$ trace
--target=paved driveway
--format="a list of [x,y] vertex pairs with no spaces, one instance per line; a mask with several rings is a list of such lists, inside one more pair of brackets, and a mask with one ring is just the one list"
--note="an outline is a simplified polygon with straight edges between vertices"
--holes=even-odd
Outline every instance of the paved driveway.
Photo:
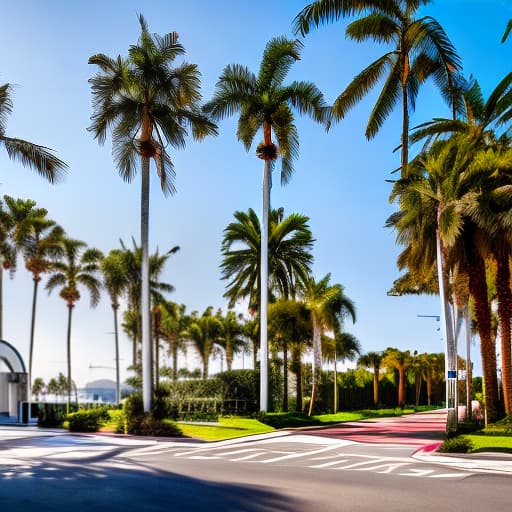
[[435,410],[431,412],[407,415],[393,418],[380,418],[369,420],[343,423],[333,427],[305,430],[303,434],[349,440],[365,443],[384,443],[414,445],[420,447],[435,443],[439,444],[443,440],[446,423],[446,411]]

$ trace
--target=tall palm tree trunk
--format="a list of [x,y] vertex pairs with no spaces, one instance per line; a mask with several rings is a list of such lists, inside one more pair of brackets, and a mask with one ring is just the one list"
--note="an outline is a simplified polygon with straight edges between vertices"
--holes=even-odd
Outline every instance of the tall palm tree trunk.
[[159,369],[160,347],[160,338],[157,332],[154,337],[155,341],[155,359],[154,363],[155,373],[155,386],[159,387]]
[[[443,336],[446,341],[445,354],[445,364],[447,376],[449,371],[456,371],[457,355],[452,316],[449,300],[449,286],[448,272],[446,267],[444,247],[441,238],[439,227],[436,231],[436,258],[438,278],[439,294],[441,305],[441,311]],[[456,410],[455,397],[455,390],[448,376],[446,379],[446,404],[448,412],[446,428],[447,432],[455,432],[457,428],[458,415]],[[441,210],[441,203],[438,207],[437,220],[439,225]]]
[[430,375],[427,375],[426,379],[427,395],[427,403],[429,407],[431,404],[432,383],[432,379]]
[[265,412],[268,410],[268,342],[267,331],[268,297],[268,243],[269,221],[270,199],[271,161],[266,158],[264,166],[263,189],[262,221],[261,238],[261,248],[260,301],[260,411]]
[[301,354],[301,349],[297,346],[292,349],[292,370],[295,374],[296,378],[296,412],[302,412],[302,373]]
[[141,281],[141,320],[142,342],[142,381],[143,403],[144,412],[149,412],[151,409],[152,393],[151,370],[151,327],[150,308],[149,285],[149,254],[148,250],[149,234],[149,196],[150,180],[149,176],[150,164],[149,158],[143,156],[141,160],[141,171],[142,176],[141,183],[141,242],[142,258]]
[[373,389],[374,405],[377,406],[379,402],[379,377],[380,367],[378,366],[374,366],[373,370],[374,374],[373,379]]
[[67,387],[67,413],[71,412],[70,411],[70,407],[72,387],[71,361],[71,333],[72,317],[72,313],[74,305],[72,303],[68,303],[68,315],[67,338],[67,380],[68,378]]
[[470,318],[469,300],[465,307],[466,340],[466,419],[471,421],[472,417],[472,402],[471,398],[472,390],[472,373],[471,350],[471,322],[470,324],[471,316]]
[[29,347],[29,374],[28,379],[29,393],[29,397],[31,397],[32,374],[33,358],[34,339],[35,327],[36,309],[37,297],[38,286],[41,279],[39,276],[34,276],[33,279],[34,283],[33,292],[32,308],[31,317],[30,340]]
[[233,349],[232,342],[230,337],[229,336],[226,340],[226,349],[225,347],[226,361],[227,371],[231,371],[232,367],[233,355]]
[[338,403],[338,395],[337,374],[337,355],[335,351],[334,358],[334,392],[333,394],[334,398],[333,409],[333,413],[335,414],[337,413]]
[[172,346],[172,358],[173,364],[172,375],[172,379],[173,381],[177,381],[178,375],[178,349],[177,342],[176,340]]
[[406,402],[405,389],[405,368],[402,366],[398,368],[399,377],[398,394],[398,404],[400,407],[404,407]]
[[312,367],[313,379],[311,397],[308,413],[309,417],[313,412],[318,395],[321,376],[321,331],[322,331],[319,319],[313,311],[312,317],[313,323],[313,363]]
[[407,83],[409,72],[409,59],[407,55],[405,55],[403,60],[402,83],[401,87],[402,91],[403,124],[401,140],[402,144],[401,153],[401,174],[402,178],[407,177],[408,153],[409,120],[407,88]]
[[282,406],[283,408],[283,412],[288,412],[289,405],[288,400],[288,343],[285,339],[283,342],[283,401]]
[[116,379],[116,403],[119,404],[121,399],[120,390],[120,374],[119,351],[118,320],[117,313],[119,306],[118,304],[112,304],[112,306],[114,317],[114,327],[115,349],[115,357]]
[[495,258],[497,263],[496,288],[498,299],[498,313],[500,324],[502,383],[505,412],[508,416],[512,411],[512,370],[511,366],[512,362],[511,331],[512,305],[512,293],[510,287],[510,276],[509,259],[508,254],[495,254]]
[[0,340],[3,340],[3,267],[1,261],[0,264]]
[[204,355],[202,356],[203,368],[203,374],[202,376],[203,380],[207,380],[208,379],[209,367],[209,357],[208,355]]
[[483,259],[473,251],[471,255],[469,267],[469,284],[470,292],[474,299],[476,316],[481,345],[482,364],[485,390],[485,404],[486,418],[488,422],[493,422],[498,419],[499,413],[498,387],[497,376],[496,355],[495,340],[492,334],[491,319],[491,313],[488,298],[488,293],[485,270],[485,265]]

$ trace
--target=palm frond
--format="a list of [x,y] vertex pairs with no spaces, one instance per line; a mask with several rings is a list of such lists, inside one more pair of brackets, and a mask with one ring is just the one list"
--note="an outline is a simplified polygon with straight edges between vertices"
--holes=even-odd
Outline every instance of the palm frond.
[[400,31],[400,27],[395,20],[381,13],[373,13],[365,17],[357,19],[349,24],[346,29],[346,34],[349,38],[358,42],[362,42],[370,39],[378,43],[388,43],[399,38]]
[[291,66],[295,61],[300,60],[300,53],[303,47],[303,43],[298,40],[292,40],[282,36],[271,39],[267,44],[264,51],[258,75],[258,85],[263,90],[269,90],[281,85]]
[[333,117],[336,121],[343,119],[349,110],[356,105],[381,78],[387,69],[393,67],[397,59],[396,52],[390,52],[381,57],[371,64],[360,73],[353,80],[341,95],[334,102],[332,110]]
[[0,134],[0,143],[5,146],[9,158],[20,161],[23,165],[31,168],[37,171],[41,176],[45,178],[51,183],[57,183],[65,174],[69,166],[53,154],[53,150],[21,139],[7,137]]
[[11,100],[10,93],[12,86],[7,83],[0,86],[0,136],[5,134],[6,125],[8,117],[12,112],[13,105]]
[[400,75],[401,73],[401,67],[398,61],[397,61],[389,74],[377,101],[370,115],[365,134],[368,139],[373,138],[378,132],[378,131],[394,108],[400,97],[401,87]]

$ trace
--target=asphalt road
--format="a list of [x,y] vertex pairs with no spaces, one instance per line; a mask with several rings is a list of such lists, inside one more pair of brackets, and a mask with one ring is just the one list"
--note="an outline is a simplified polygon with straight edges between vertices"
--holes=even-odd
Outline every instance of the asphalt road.
[[497,512],[510,510],[510,488],[512,476],[464,471],[415,459],[410,456],[417,447],[411,444],[365,443],[301,433],[252,441],[239,441],[210,444],[155,441],[97,436],[80,436],[58,433],[41,436],[37,431],[0,429],[0,509],[22,511],[159,511],[344,511],[469,511],[490,510]]

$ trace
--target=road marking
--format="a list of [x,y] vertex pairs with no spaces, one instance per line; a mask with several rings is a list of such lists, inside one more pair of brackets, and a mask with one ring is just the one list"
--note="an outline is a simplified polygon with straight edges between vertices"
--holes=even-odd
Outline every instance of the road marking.
[[383,464],[367,468],[361,468],[356,470],[363,471],[372,471],[376,470],[380,468],[387,468],[386,470],[382,471],[375,471],[379,474],[388,474],[392,472],[396,469],[409,464],[410,463],[390,463],[386,464]]
[[321,464],[309,466],[311,468],[323,468],[330,467],[334,465],[346,462],[348,462],[348,459],[340,459],[342,460],[337,460]]
[[430,478],[454,478],[458,477],[465,476],[467,475],[457,474],[449,474],[443,473],[445,474],[438,474],[430,476]]
[[266,460],[261,462],[265,464],[295,458],[307,457],[307,456],[325,452],[340,448],[336,445],[334,446],[328,446],[321,449],[305,452],[294,453],[287,455]]
[[404,476],[421,477],[426,476],[434,472],[434,470],[430,469],[419,469],[411,468],[408,473],[400,473],[400,476]]
[[260,452],[258,453],[253,453],[253,454],[238,458],[230,459],[228,460],[235,461],[242,461],[247,460],[258,457],[265,454],[262,453]]
[[256,448],[246,448],[248,449],[243,449],[225,452],[218,454],[221,456],[226,456],[238,454],[243,453],[259,451],[261,452],[266,450],[262,449]]

